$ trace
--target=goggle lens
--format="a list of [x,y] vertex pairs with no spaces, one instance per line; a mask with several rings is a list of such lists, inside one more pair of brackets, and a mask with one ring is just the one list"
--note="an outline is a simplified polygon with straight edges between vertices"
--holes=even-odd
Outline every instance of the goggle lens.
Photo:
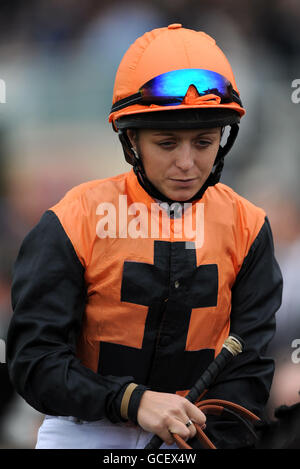
[[224,99],[230,99],[232,95],[232,87],[230,83],[226,78],[219,74],[208,70],[192,69],[185,69],[168,72],[160,75],[152,79],[142,86],[139,90],[143,98],[152,100],[161,99],[166,101],[176,99],[176,101],[182,101],[184,98],[190,85],[194,85],[196,88],[200,96],[210,94],[215,94]]
[[134,104],[144,104],[148,105],[152,104],[167,105],[175,105],[182,102],[188,90],[191,85],[195,86],[200,96],[212,94],[219,96],[221,99],[221,103],[235,102],[242,106],[238,93],[234,90],[229,80],[220,74],[209,70],[199,69],[182,69],[164,73],[155,77],[144,84],[137,93],[121,100],[115,103],[112,107],[111,112],[113,112]]

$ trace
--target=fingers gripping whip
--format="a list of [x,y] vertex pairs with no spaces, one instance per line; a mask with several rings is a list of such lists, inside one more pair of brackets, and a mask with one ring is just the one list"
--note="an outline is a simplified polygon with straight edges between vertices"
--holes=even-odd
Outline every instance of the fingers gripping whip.
[[[242,352],[244,344],[241,338],[234,334],[231,334],[225,341],[219,354],[210,364],[185,397],[188,400],[193,403],[197,401],[201,394],[213,384],[218,375],[233,358]],[[154,435],[150,441],[145,447],[144,449],[155,449],[160,447],[163,442],[161,438],[156,435]]]

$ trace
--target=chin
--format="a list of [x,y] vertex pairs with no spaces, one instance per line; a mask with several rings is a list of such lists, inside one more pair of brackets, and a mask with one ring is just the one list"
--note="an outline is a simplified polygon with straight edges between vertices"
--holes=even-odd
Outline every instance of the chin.
[[186,202],[192,198],[196,193],[197,192],[183,193],[182,191],[180,192],[173,193],[169,194],[166,194],[167,197],[172,200],[180,202]]
[[167,197],[172,200],[180,202],[186,202],[190,200],[192,198],[199,192],[202,186],[203,185],[197,185],[197,186],[186,188],[181,188],[170,190],[164,192]]

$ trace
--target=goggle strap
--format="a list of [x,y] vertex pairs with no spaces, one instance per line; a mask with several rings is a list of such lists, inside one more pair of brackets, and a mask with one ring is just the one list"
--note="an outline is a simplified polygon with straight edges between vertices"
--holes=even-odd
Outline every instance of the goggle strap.
[[112,105],[111,112],[114,112],[122,109],[129,106],[139,103],[142,97],[140,92],[139,92],[137,93],[136,93],[120,100],[116,102],[116,103]]
[[[120,100],[113,104],[111,109],[111,113],[117,111],[118,111],[124,108],[132,105],[141,103],[142,99],[143,99],[141,93],[139,92],[134,94]],[[242,104],[241,100],[235,90],[232,90],[232,94],[233,102],[235,102],[241,106],[242,106]],[[146,103],[146,102],[142,104],[149,105],[152,103]]]
[[237,103],[242,107],[243,107],[242,102],[237,92],[232,88],[232,91],[233,101]]

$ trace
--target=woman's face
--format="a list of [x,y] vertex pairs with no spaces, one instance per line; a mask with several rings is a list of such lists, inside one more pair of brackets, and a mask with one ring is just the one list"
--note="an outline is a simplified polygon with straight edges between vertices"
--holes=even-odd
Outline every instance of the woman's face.
[[173,200],[185,202],[190,199],[199,191],[211,172],[219,147],[221,135],[221,128],[207,129],[169,130],[163,130],[141,129],[137,132],[133,130],[128,130],[128,136],[133,146],[137,151],[142,160],[147,177],[156,188],[167,197]]

